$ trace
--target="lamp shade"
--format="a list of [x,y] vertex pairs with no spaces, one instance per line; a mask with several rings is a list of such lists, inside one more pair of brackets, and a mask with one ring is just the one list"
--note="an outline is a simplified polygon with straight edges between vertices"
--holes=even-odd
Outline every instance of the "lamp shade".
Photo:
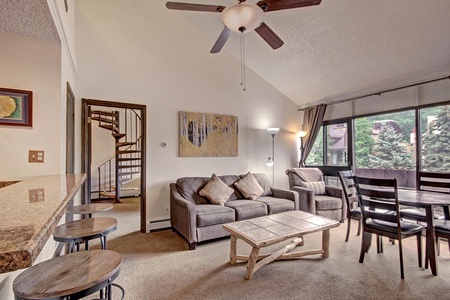
[[272,157],[269,157],[266,163],[267,166],[270,167],[274,165],[274,161],[270,158]]
[[[260,26],[262,22],[263,10],[258,6],[254,4],[250,3],[241,3],[228,6],[221,12],[222,20],[226,27],[233,31],[238,32],[247,32],[251,31]],[[239,29],[243,28],[243,30]]]
[[306,136],[307,134],[307,132],[305,131],[299,131],[298,134],[299,137],[302,138]]
[[280,129],[278,128],[267,128],[267,132],[270,134],[274,135],[278,133]]

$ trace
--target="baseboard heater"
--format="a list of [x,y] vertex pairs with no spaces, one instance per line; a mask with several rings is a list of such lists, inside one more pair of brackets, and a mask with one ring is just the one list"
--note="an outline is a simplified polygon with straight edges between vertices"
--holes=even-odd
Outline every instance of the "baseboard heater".
[[161,219],[159,220],[150,221],[148,228],[148,230],[149,232],[159,230],[172,228],[171,227],[170,219]]

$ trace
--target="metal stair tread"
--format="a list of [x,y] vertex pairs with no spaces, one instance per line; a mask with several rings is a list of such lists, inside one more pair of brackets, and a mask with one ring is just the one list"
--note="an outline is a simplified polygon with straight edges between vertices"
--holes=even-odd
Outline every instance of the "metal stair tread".
[[118,142],[117,144],[116,142],[116,147],[120,147],[125,146],[133,145],[136,143],[134,142]]

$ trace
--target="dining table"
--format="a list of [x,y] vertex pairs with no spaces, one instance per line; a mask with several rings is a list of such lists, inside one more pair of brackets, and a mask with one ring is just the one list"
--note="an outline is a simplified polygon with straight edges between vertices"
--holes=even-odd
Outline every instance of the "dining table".
[[438,269],[436,248],[435,243],[434,220],[434,209],[437,207],[444,207],[444,214],[447,219],[449,218],[448,207],[450,204],[450,194],[448,193],[421,190],[409,189],[398,189],[398,196],[399,204],[409,206],[420,208],[424,208],[426,212],[426,244],[425,265],[426,267],[428,262],[433,275],[438,275]]

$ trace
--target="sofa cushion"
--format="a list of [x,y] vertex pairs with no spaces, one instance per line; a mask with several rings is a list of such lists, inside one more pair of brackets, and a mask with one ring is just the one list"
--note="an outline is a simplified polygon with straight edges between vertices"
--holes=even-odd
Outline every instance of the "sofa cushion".
[[203,197],[199,195],[199,191],[207,184],[210,178],[206,177],[185,177],[177,179],[176,183],[178,191],[182,197],[191,202],[197,204],[210,204],[207,198]]
[[324,181],[318,181],[316,182],[301,182],[301,186],[311,190],[313,191],[315,195],[324,195],[326,191],[325,190],[325,185]]
[[256,200],[257,201],[262,202],[266,204],[268,208],[268,213],[269,215],[294,210],[295,206],[293,201],[286,199],[271,197],[261,197]]
[[250,200],[244,199],[246,200],[239,200],[229,201],[224,205],[231,208],[235,209],[235,216],[236,221],[244,220],[257,217],[264,216],[268,214],[267,205],[261,202],[257,201]]
[[234,183],[238,190],[242,193],[245,198],[252,200],[254,200],[261,196],[264,192],[264,190],[258,183],[250,171],[248,173],[241,178],[241,179]]
[[204,188],[200,190],[199,194],[202,196],[207,197],[213,204],[217,204],[223,206],[227,201],[234,190],[227,185],[219,178],[214,173],[211,178],[205,186]]
[[[258,183],[264,190],[263,194],[260,196],[272,196],[271,183],[266,174],[260,173],[252,173],[252,174]],[[241,176],[242,178],[242,175]]]
[[340,198],[332,197],[324,195],[316,195],[315,198],[316,210],[328,210],[341,209],[342,207],[342,199]]
[[210,204],[202,204],[197,206],[197,215],[196,217],[197,227],[203,227],[217,224],[221,224],[235,221],[235,213],[233,209],[225,206],[214,205]]
[[241,178],[237,175],[223,175],[218,177],[228,186],[234,190],[234,191],[230,196],[229,200],[243,199],[244,197],[241,193],[234,185],[235,181],[236,182]]

